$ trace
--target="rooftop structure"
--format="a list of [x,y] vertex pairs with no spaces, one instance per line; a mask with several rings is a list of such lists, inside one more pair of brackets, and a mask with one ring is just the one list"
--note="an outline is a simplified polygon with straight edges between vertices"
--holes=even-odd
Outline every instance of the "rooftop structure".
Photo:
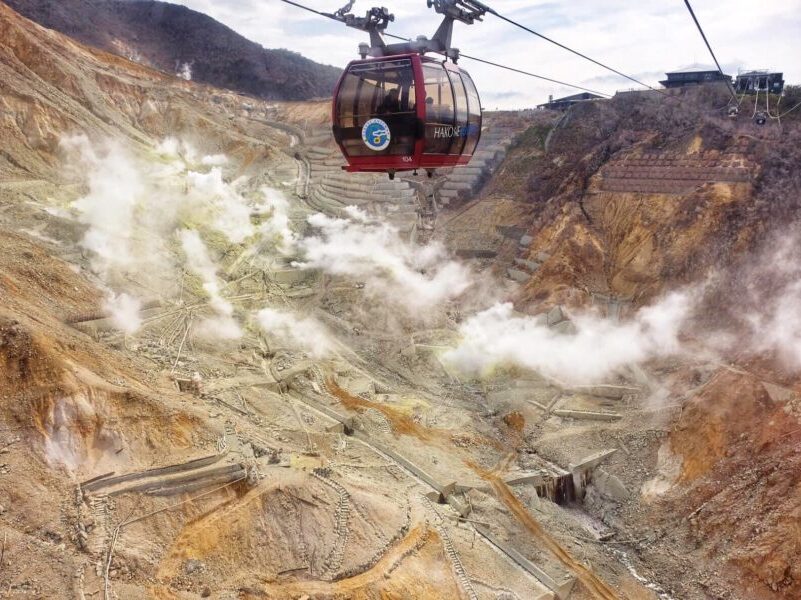
[[670,72],[666,73],[667,79],[659,82],[666,88],[674,88],[718,82],[731,82],[731,76],[723,74],[716,68],[711,66],[696,64]]
[[735,83],[735,89],[737,93],[754,94],[758,92],[769,92],[775,94],[782,94],[785,82],[783,77],[783,73],[771,72],[768,70],[754,70],[743,72],[737,75]]
[[549,98],[548,103],[538,105],[538,108],[563,111],[568,109],[578,103],[602,99],[602,96],[587,92],[581,93],[561,98],[554,100],[552,94]]

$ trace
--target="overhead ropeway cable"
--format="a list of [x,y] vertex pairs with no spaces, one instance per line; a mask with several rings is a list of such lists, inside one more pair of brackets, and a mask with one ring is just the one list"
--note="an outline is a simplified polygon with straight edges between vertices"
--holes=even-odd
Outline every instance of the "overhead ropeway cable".
[[778,116],[783,117],[801,107],[801,102],[800,102],[791,108],[785,111]]
[[555,40],[541,33],[499,13],[491,7],[484,5],[486,9],[489,13],[506,22],[573,54],[607,70],[617,75],[656,92],[664,93],[662,91],[638,79],[608,65],[589,56]]
[[288,4],[315,14],[335,20],[332,15],[317,10],[299,3],[292,0],[280,0]]
[[[460,56],[467,59],[527,76],[571,88],[591,93],[608,98],[609,94],[597,91],[578,85],[565,82],[512,67],[495,62],[461,53]],[[298,8],[335,21],[341,22],[331,14],[320,11],[302,4],[293,0],[281,0],[282,2]],[[384,32],[384,36],[399,40],[410,41],[408,38]],[[633,80],[641,85],[647,85],[637,81]],[[495,13],[489,8],[489,12]]]
[[[502,64],[473,56],[460,52],[459,57],[488,65],[531,77],[572,88],[577,89],[608,98],[611,97],[609,94],[573,84],[554,79]],[[405,38],[401,36],[385,33],[384,36],[400,40],[409,40],[409,38]]]
[[557,84],[577,89],[608,98],[611,97],[609,94],[580,86],[564,82],[515,68],[476,57],[461,53],[461,57],[464,58],[520,74]]
[[730,79],[726,78],[726,77],[706,35],[691,5],[689,0],[683,0],[704,41],[716,65],[721,76],[725,78],[727,83],[728,88],[735,103],[738,101],[736,93],[731,83]]
[[[471,0],[472,4],[479,5],[489,13],[523,30],[609,71],[661,95],[668,99],[673,100],[691,110],[697,111],[698,109],[681,97],[670,94],[664,90],[652,86],[640,80],[559,42],[505,16],[499,13],[490,7],[475,0]],[[510,66],[469,55],[461,54],[464,58],[534,78],[579,90],[588,92],[609,98],[610,94],[600,92],[578,85],[554,79]],[[333,14],[317,10],[294,0],[280,0],[285,3],[326,18],[340,22],[342,20]],[[410,38],[399,36],[384,32],[384,36],[399,40],[410,41]]]
[[723,72],[719,62],[713,50],[693,9],[689,0],[684,0],[685,4],[703,39],[715,63],[718,68],[718,71],[722,74]]

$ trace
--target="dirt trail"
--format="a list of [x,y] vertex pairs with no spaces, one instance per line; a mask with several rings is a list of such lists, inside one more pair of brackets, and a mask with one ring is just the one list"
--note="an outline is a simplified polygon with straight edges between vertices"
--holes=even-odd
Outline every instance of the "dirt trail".
[[369,569],[352,577],[337,581],[328,582],[324,581],[299,581],[282,584],[272,583],[265,586],[264,592],[268,598],[279,597],[296,597],[296,595],[325,596],[337,594],[349,594],[349,597],[373,584],[387,585],[385,581],[404,559],[428,545],[434,545],[439,542],[437,533],[427,527],[418,525],[410,530],[408,534],[395,546],[385,553],[377,563]]
[[535,538],[581,581],[590,593],[599,600],[620,600],[621,596],[616,593],[603,581],[588,568],[574,558],[547,532],[540,525],[526,508],[517,498],[509,487],[495,472],[486,470],[475,464],[470,464],[477,474],[489,483],[496,495]]

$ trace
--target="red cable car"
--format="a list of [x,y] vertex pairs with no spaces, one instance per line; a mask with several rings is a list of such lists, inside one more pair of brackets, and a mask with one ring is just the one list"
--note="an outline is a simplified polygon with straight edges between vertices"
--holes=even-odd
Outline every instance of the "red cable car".
[[334,136],[348,162],[347,172],[369,171],[394,172],[422,169],[430,170],[468,164],[480,139],[482,120],[481,104],[476,87],[469,75],[455,65],[416,54],[408,54],[353,62],[345,70],[336,89],[333,112]]
[[[359,48],[363,59],[350,62],[336,86],[333,104],[333,134],[348,164],[344,169],[350,172],[387,172],[392,179],[396,172],[426,170],[430,176],[436,168],[467,165],[475,152],[481,135],[482,111],[478,91],[470,76],[455,64],[460,52],[449,46],[455,19],[470,24],[482,16],[487,8],[472,0],[430,0],[429,4],[446,17],[432,40],[422,37],[410,42],[386,45],[381,36],[393,17],[384,9],[373,8],[364,19],[345,13],[352,4],[332,15],[348,25],[370,33],[372,48],[364,44]],[[439,52],[452,60],[425,57],[425,52]]]

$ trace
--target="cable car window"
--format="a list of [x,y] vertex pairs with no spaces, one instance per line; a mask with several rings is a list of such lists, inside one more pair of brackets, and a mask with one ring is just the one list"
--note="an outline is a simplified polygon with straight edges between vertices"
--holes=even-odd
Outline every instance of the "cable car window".
[[354,115],[357,114],[355,100],[357,96],[359,81],[358,77],[346,77],[341,85],[339,94],[338,117],[340,127],[354,127]]
[[434,65],[428,64],[423,66],[426,95],[426,102],[425,153],[436,154],[449,154],[456,134],[455,109],[453,90],[447,73],[442,65]]
[[468,127],[468,100],[466,90],[459,72],[450,71],[446,71],[450,78],[454,95],[456,112],[456,125],[458,129],[455,133],[449,154],[461,154],[464,148]]
[[469,74],[462,70],[461,75],[467,92],[469,112],[468,125],[466,136],[467,137],[463,153],[470,155],[474,153],[480,138],[482,119],[481,105],[479,96],[476,87]]
[[350,67],[339,88],[337,103],[337,121],[335,131],[338,139],[348,156],[410,155],[414,153],[416,128],[415,95],[414,77],[411,61],[407,59],[358,63]]

